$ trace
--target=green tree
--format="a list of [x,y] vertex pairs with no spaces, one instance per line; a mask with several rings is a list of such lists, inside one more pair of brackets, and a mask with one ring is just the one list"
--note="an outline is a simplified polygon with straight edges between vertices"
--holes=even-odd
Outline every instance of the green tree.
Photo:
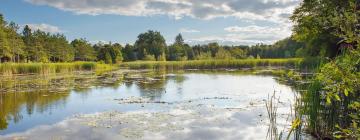
[[106,44],[99,43],[95,45],[94,46],[94,47],[97,53],[97,57],[98,61],[103,61],[108,64],[112,64],[119,63],[123,60],[121,50],[121,45],[117,43],[113,44],[109,43],[110,44]]
[[173,45],[169,46],[168,51],[168,58],[169,60],[182,61],[187,60],[188,58],[187,52],[188,52],[186,47],[187,47],[185,43],[184,45],[184,39],[183,39],[181,34],[180,34],[176,36],[175,41]]
[[122,62],[123,58],[121,51],[122,46],[118,43],[114,43],[116,44],[111,45],[109,52],[110,52],[112,60],[113,65],[114,64]]
[[20,60],[20,59],[25,57],[25,53],[24,48],[25,50],[25,45],[21,37],[17,32],[19,28],[19,26],[13,22],[10,22],[10,23],[7,28],[7,37],[10,48],[11,46],[12,61],[15,62],[17,61],[18,63]]
[[306,0],[295,10],[291,20],[295,23],[293,31],[294,31],[294,37],[296,40],[306,42],[308,48],[306,51],[309,55],[314,56],[320,55],[323,51],[323,55],[333,57],[337,55],[339,51],[339,47],[338,42],[343,39],[349,43],[356,43],[348,39],[357,34],[352,33],[358,26],[358,17],[359,11],[357,8],[357,0]]
[[[135,44],[135,45],[139,51],[138,55],[140,59],[144,59],[146,55],[152,55],[154,56],[157,61],[160,60],[160,59],[164,53],[166,48],[166,45],[164,37],[159,33],[161,32],[153,31],[149,30],[148,32],[140,34]],[[145,53],[145,51],[148,53],[148,54]]]
[[122,55],[124,59],[124,61],[133,61],[137,60],[136,56],[135,47],[133,45],[127,44],[126,44],[124,48],[123,50],[122,48]]
[[5,26],[6,26],[6,23],[2,15],[0,13],[0,62],[5,61],[7,61],[11,59],[12,55],[10,45],[8,39],[7,30]]
[[215,58],[218,59],[232,59],[231,53],[223,48],[219,48],[216,54]]
[[174,44],[182,45],[186,44],[184,42],[184,40],[181,34],[178,34],[175,39],[175,43]]
[[76,39],[71,42],[71,46],[74,48],[75,54],[75,60],[82,61],[92,61],[96,60],[96,56],[94,48],[91,45],[87,40],[83,39]]

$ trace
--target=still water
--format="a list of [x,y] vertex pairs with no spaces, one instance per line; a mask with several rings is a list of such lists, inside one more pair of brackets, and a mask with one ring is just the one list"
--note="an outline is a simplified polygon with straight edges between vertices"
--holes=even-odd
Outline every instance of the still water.
[[[3,82],[2,85],[14,85],[7,88],[9,92],[1,92],[0,97],[0,139],[69,139],[176,139],[265,139],[267,135],[268,125],[265,101],[275,92],[279,98],[278,105],[279,121],[281,125],[280,129],[287,130],[291,121],[289,117],[292,103],[295,92],[291,87],[279,83],[273,76],[240,74],[235,72],[185,72],[122,71],[101,75],[95,75],[90,74],[56,78],[25,78],[29,81],[21,83]],[[18,86],[16,90],[11,89]]]

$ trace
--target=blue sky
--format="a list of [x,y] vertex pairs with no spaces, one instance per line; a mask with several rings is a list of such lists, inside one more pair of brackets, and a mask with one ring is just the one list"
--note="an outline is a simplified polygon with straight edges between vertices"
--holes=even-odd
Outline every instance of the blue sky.
[[181,33],[187,42],[191,44],[201,44],[215,41],[223,44],[232,45],[264,43],[268,44],[291,35],[291,23],[288,19],[294,8],[299,4],[299,0],[192,0],[1,0],[0,5],[0,13],[4,14],[6,20],[15,22],[20,25],[30,25],[31,28],[38,29],[54,33],[64,33],[70,41],[76,38],[85,38],[91,42],[104,41],[118,42],[122,44],[129,43],[133,44],[139,34],[148,30],[153,30],[160,31],[168,43],[172,43],[176,34]]

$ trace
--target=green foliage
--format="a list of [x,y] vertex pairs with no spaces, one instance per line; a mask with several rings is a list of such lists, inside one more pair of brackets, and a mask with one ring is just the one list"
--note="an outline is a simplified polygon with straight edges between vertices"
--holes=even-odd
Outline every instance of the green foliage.
[[304,48],[305,46],[305,44],[300,42],[298,42],[290,38],[286,38],[286,39],[281,40],[272,45],[258,44],[249,48],[248,49],[249,55],[255,56],[259,55],[262,58],[287,58],[298,57],[302,57],[306,56],[306,54],[302,54],[297,56],[296,53],[299,50]]
[[99,61],[103,61],[107,64],[116,64],[122,62],[123,59],[121,50],[122,46],[119,44],[118,43],[112,44],[111,43],[107,44],[97,43],[99,44],[94,45],[95,50],[97,53],[97,60]]
[[220,48],[217,52],[215,56],[216,59],[232,59],[233,58],[230,52],[225,50],[226,49]]
[[295,25],[293,30],[294,32],[294,37],[296,40],[306,42],[307,46],[306,50],[311,56],[315,56],[320,55],[332,57],[336,56],[338,54],[339,48],[338,42],[343,39],[348,43],[353,43],[355,42],[348,39],[356,35],[354,32],[357,27],[358,29],[358,18],[359,10],[357,10],[357,0],[309,0],[303,2],[300,7],[297,8],[291,18]]
[[133,61],[137,60],[135,49],[136,48],[132,45],[128,44],[126,44],[124,49],[122,49],[122,54],[124,61]]
[[96,54],[94,49],[89,42],[84,39],[76,39],[72,41],[71,44],[75,51],[75,60],[80,61],[92,61],[96,60]]
[[357,107],[360,102],[360,49],[356,50],[348,50],[343,54],[339,56],[332,61],[326,64],[321,68],[319,73],[316,77],[316,80],[320,82],[321,86],[321,91],[324,95],[322,99],[324,103],[322,112],[317,119],[320,121],[324,121],[325,125],[322,129],[326,130],[325,134],[331,135],[330,131],[333,133],[335,137],[349,138],[350,139],[359,137],[360,133],[359,129],[357,128],[357,124],[360,123],[360,108]]
[[165,52],[166,46],[165,40],[163,36],[159,33],[161,32],[153,31],[149,30],[148,32],[140,34],[135,44],[139,52],[138,51],[138,55],[139,59],[144,59],[146,55],[153,55],[156,60],[159,60],[161,55]]
[[188,59],[188,54],[187,54],[190,47],[186,44],[184,44],[184,41],[180,33],[175,39],[175,43],[173,45],[169,46],[168,51],[168,60],[173,61],[183,61]]
[[358,139],[360,136],[360,129],[358,128],[360,110],[358,106],[360,101],[360,54],[359,45],[360,38],[359,33],[359,1],[355,0],[347,0],[343,1],[335,0],[313,0],[309,1],[304,1],[295,11],[291,19],[295,22],[294,33],[294,39],[305,42],[307,47],[297,52],[297,55],[306,54],[312,56],[332,57],[331,61],[323,64],[319,69],[318,73],[309,87],[307,92],[304,96],[303,101],[305,105],[304,112],[308,115],[309,129],[311,133],[315,134],[321,138],[330,137],[338,139]]

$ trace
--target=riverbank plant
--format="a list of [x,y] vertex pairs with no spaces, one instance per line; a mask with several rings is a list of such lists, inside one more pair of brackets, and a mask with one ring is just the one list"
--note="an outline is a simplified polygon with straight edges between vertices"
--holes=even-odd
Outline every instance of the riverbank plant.
[[298,67],[306,65],[303,60],[305,60],[301,58],[291,58],[287,59],[244,59],[222,60],[205,60],[183,61],[166,61],[162,62],[156,61],[146,61],[126,62],[121,64],[122,67],[126,67],[132,69],[166,69],[170,70],[185,69],[238,69],[269,67],[286,67],[291,68]]
[[360,121],[360,52],[359,48],[355,50],[352,49],[348,50],[328,63],[325,64],[320,68],[318,73],[309,87],[308,90],[304,96],[304,111],[308,117],[308,130],[318,138],[325,138],[325,137],[341,139],[356,139],[360,138],[360,128],[358,125]]
[[67,73],[75,71],[85,71],[106,70],[110,70],[114,67],[106,64],[102,64],[94,62],[74,62],[70,63],[4,63],[0,64],[0,75],[5,76],[17,75],[22,74],[44,74],[44,75],[48,74],[63,73]]

